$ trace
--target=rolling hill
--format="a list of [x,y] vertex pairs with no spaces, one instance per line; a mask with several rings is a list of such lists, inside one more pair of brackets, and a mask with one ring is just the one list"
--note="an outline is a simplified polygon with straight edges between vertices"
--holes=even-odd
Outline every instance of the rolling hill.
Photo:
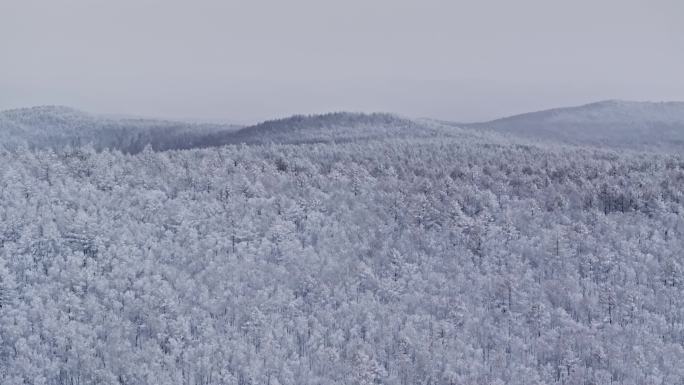
[[439,135],[463,135],[463,131],[437,122],[425,120],[418,121],[384,113],[365,114],[361,113],[338,112],[318,115],[297,115],[281,119],[271,120],[247,127],[213,124],[199,124],[158,120],[108,117],[82,112],[71,108],[58,106],[42,106],[0,112],[0,138],[2,143],[11,144],[25,143],[34,148],[73,146],[91,144],[97,149],[109,148],[128,153],[138,153],[148,144],[156,150],[183,149],[213,147],[231,144],[264,144],[273,143],[286,144],[340,142],[389,138],[409,138]]
[[319,115],[297,115],[287,118],[267,121],[251,126],[245,127],[221,138],[216,142],[229,144],[286,143],[290,144],[305,143],[336,142],[344,142],[388,138],[403,138],[453,134],[458,132],[435,122],[414,120],[387,113],[373,113],[369,114],[344,112],[337,112]]
[[508,136],[524,138],[529,140],[567,144],[645,150],[681,151],[684,147],[684,102],[639,102],[615,100],[608,100],[575,107],[559,108],[517,115],[481,123],[457,124],[463,127],[488,130]]
[[0,112],[0,143],[12,145],[24,143],[36,148],[91,144],[97,149],[109,148],[128,153],[140,152],[147,144],[156,150],[202,148],[233,144],[266,144],[335,143],[393,138],[460,137],[471,139],[478,138],[487,142],[505,142],[511,140],[524,143],[572,145],[678,153],[684,150],[684,102],[638,102],[611,100],[574,107],[559,108],[511,116],[487,122],[469,123],[445,122],[427,119],[411,119],[388,113],[362,113],[338,112],[316,115],[297,115],[244,127],[233,125],[189,123],[147,119],[106,117],[59,106],[44,106],[11,110]]
[[200,124],[136,118],[121,118],[107,117],[88,113],[64,106],[40,106],[36,107],[0,111],[0,143],[12,146],[24,143],[33,148],[55,148],[91,144],[98,150],[106,148],[117,149],[126,153],[137,153],[148,145],[157,150],[192,148],[206,146],[206,138],[219,132],[230,132],[236,130],[238,126],[214,124]]

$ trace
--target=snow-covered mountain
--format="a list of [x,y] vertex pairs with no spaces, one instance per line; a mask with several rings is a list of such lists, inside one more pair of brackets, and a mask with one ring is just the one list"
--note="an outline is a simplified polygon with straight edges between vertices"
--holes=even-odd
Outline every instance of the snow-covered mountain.
[[677,107],[610,102],[503,119],[499,129],[402,118],[393,115],[338,113],[270,121],[236,131],[214,126],[94,116],[60,106],[1,112],[3,137],[54,146],[89,142],[134,152],[147,142],[157,149],[217,146],[226,143],[246,143],[211,148],[133,153],[85,151],[38,151],[22,148],[0,148],[0,385],[9,384],[303,384],[557,384],[684,384],[684,287],[684,164],[682,154],[618,151],[578,146],[525,144],[542,133],[550,143],[592,142],[601,128],[610,140],[636,132],[646,135],[648,127],[679,126]]
[[50,147],[57,148],[69,145],[73,146],[91,144],[97,149],[110,148],[130,153],[140,152],[147,144],[158,150],[184,148],[205,147],[208,135],[214,135],[220,132],[230,132],[240,128],[236,126],[215,124],[199,124],[148,119],[108,117],[84,112],[64,106],[39,106],[37,107],[8,110],[0,112],[0,142],[11,146],[24,143],[31,147],[39,148]]
[[256,125],[243,128],[222,139],[224,143],[298,143],[337,142],[386,138],[400,138],[433,136],[441,134],[445,135],[456,133],[452,128],[434,122],[413,120],[389,113],[374,113],[368,114],[362,113],[337,112],[319,115],[297,115],[287,118],[267,121]]
[[510,136],[514,136],[543,141],[551,141],[572,144],[614,147],[618,148],[679,150],[684,148],[684,102],[639,102],[615,100],[608,100],[575,107],[559,108],[522,114],[482,123],[465,124],[460,126],[472,128],[487,129]]
[[464,131],[438,122],[426,120],[413,120],[388,113],[361,113],[339,112],[317,115],[297,115],[281,119],[267,121],[247,127],[216,124],[200,124],[136,118],[125,118],[96,115],[61,106],[42,106],[0,112],[0,142],[8,144],[26,143],[31,147],[57,147],[91,144],[97,149],[111,148],[130,153],[140,152],[148,143],[156,150],[182,149],[212,147],[230,144],[255,144],[278,143],[282,144],[344,142],[373,139],[426,137],[438,135],[463,135]]
[[269,121],[246,127],[220,124],[201,124],[147,119],[110,117],[92,114],[61,106],[47,106],[10,110],[0,112],[0,143],[9,144],[26,143],[31,147],[62,147],[68,145],[92,144],[96,149],[111,148],[130,153],[140,152],[148,143],[156,150],[181,149],[212,147],[230,144],[258,144],[275,143],[286,144],[344,142],[391,138],[459,137],[499,142],[511,140],[529,142],[586,145],[612,148],[677,152],[684,151],[684,102],[635,102],[611,100],[574,107],[560,108],[512,116],[488,122],[460,124],[424,119],[411,119],[392,114],[338,112],[319,115],[300,115]]
[[433,121],[416,121],[386,113],[375,113],[371,114],[340,112],[317,115],[297,115],[283,119],[271,120],[247,127],[216,124],[200,124],[136,118],[123,118],[91,114],[67,107],[57,106],[41,106],[0,112],[0,142],[10,144],[26,143],[31,147],[57,147],[91,144],[97,149],[111,148],[130,153],[140,152],[148,143],[156,150],[181,149],[212,147],[229,144],[302,143],[343,142],[394,137],[392,138],[422,137],[438,135],[457,135],[464,132]]

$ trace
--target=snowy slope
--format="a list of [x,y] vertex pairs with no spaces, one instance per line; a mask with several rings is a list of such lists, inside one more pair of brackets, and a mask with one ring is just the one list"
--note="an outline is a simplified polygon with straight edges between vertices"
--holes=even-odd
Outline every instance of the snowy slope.
[[561,108],[529,113],[503,118],[488,122],[461,125],[466,127],[491,130],[508,135],[544,141],[551,141],[572,144],[615,147],[618,148],[676,150],[684,149],[684,102],[663,102],[659,103],[610,100],[575,107]]
[[252,126],[246,127],[224,138],[225,143],[304,143],[327,142],[344,142],[384,138],[411,137],[421,137],[445,134],[455,131],[426,121],[417,121],[386,113],[373,113],[369,114],[344,112],[335,112],[326,114],[310,116],[298,115],[282,119],[268,121]]
[[198,124],[147,119],[139,119],[106,117],[88,113],[62,106],[39,106],[30,108],[8,110],[0,112],[0,142],[10,146],[25,143],[30,147],[42,148],[47,147],[57,148],[69,145],[73,146],[91,144],[97,149],[110,148],[132,153],[139,152],[148,144],[157,150],[200,147],[206,146],[206,136],[220,132],[228,132],[236,130],[236,126],[213,124]]
[[472,135],[462,130],[430,120],[413,120],[386,113],[375,113],[371,114],[340,112],[317,115],[297,115],[283,119],[271,120],[243,128],[233,125],[207,124],[196,124],[158,120],[109,117],[91,114],[60,106],[42,106],[0,112],[0,142],[10,145],[25,142],[31,147],[57,147],[91,144],[97,149],[112,148],[131,153],[139,152],[148,144],[157,150],[201,148],[233,144],[258,144],[275,143],[284,144],[340,142],[390,138],[414,138],[418,137]]
[[[0,384],[299,384],[511,384],[684,384],[684,267],[684,163],[681,155],[597,149],[570,146],[522,145],[521,127],[567,144],[555,127],[568,127],[567,138],[591,139],[595,127],[616,127],[613,137],[644,127],[679,124],[676,112],[660,112],[648,105],[622,105],[613,102],[510,118],[500,129],[464,128],[424,119],[409,120],[392,115],[340,113],[275,120],[237,131],[179,123],[99,117],[56,106],[1,112],[2,136],[56,146],[84,138],[131,151],[146,142],[163,149],[226,143],[290,143],[294,145],[247,145],[131,154],[84,151],[49,152],[0,148]],[[510,139],[503,138],[506,127],[512,127]]]
[[521,141],[545,142],[615,148],[677,152],[684,151],[684,102],[653,103],[611,100],[576,107],[560,108],[523,114],[481,123],[462,124],[441,122],[427,119],[409,119],[392,114],[380,113],[369,114],[342,112],[306,116],[300,115],[269,121],[246,127],[216,124],[198,124],[147,119],[107,117],[86,113],[66,107],[48,106],[11,110],[0,112],[0,143],[14,145],[24,142],[31,147],[58,147],[91,144],[97,149],[112,148],[131,153],[139,152],[148,144],[158,150],[212,147],[230,144],[255,144],[278,143],[282,144],[348,142],[392,138],[461,137],[469,139],[476,138],[490,142]]

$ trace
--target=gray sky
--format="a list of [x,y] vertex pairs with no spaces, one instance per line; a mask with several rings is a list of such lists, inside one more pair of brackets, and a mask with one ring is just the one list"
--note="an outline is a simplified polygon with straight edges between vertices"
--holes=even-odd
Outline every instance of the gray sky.
[[297,113],[311,113],[335,110],[383,111],[463,121],[483,120],[520,112],[605,99],[684,100],[684,1],[678,0],[482,0],[478,1],[398,0],[290,0],[286,1],[234,0],[0,0],[0,109],[46,104],[67,105],[94,112],[119,113],[176,118],[196,117],[247,122]]

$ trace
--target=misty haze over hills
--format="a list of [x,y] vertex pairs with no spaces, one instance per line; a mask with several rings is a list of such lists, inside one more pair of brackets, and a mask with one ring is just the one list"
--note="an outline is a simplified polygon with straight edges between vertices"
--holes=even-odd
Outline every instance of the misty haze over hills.
[[616,148],[676,150],[684,150],[684,102],[639,102],[610,100],[574,107],[560,108],[517,115],[482,123],[464,124],[465,127],[488,129],[503,134],[522,137],[539,141],[547,141],[571,144],[615,147]]
[[77,146],[91,144],[96,149],[100,150],[106,148],[115,149],[129,153],[140,152],[147,144],[156,150],[180,149],[206,146],[206,142],[212,134],[230,132],[240,126],[213,124],[201,124],[137,118],[126,118],[95,115],[64,106],[39,106],[30,108],[8,110],[0,112],[0,141],[6,145],[14,145],[24,142],[30,147],[41,148],[48,147],[57,148],[67,146]]
[[216,124],[199,124],[137,118],[120,118],[90,114],[66,107],[48,106],[0,111],[0,136],[5,144],[25,142],[32,147],[50,147],[70,145],[91,144],[97,149],[109,148],[131,153],[140,152],[147,144],[156,150],[199,148],[233,144],[325,142],[442,135],[480,135],[487,133],[534,142],[644,150],[677,151],[684,149],[684,102],[638,102],[609,100],[573,107],[560,108],[511,116],[487,122],[471,123],[442,122],[428,119],[411,119],[384,113],[363,114],[342,112],[308,116],[299,116],[269,121],[251,126]]

